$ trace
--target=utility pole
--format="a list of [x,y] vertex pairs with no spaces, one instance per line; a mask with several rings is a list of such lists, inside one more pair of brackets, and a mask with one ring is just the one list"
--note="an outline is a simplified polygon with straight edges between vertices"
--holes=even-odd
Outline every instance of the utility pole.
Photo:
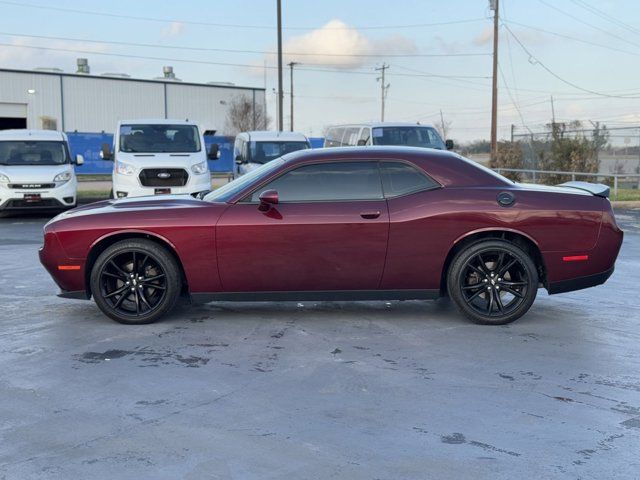
[[298,64],[298,62],[293,62],[293,61],[288,64],[290,68],[290,131],[293,132],[294,130],[294,97],[293,78],[293,74],[294,66]]
[[389,89],[390,84],[385,84],[385,71],[390,67],[384,62],[381,67],[374,69],[377,71],[381,71],[381,76],[376,79],[381,81],[381,122],[384,122],[385,110],[385,101],[387,93],[388,87]]
[[490,9],[494,11],[493,53],[493,66],[492,89],[492,102],[491,125],[491,157],[494,161],[497,156],[497,112],[498,88],[497,84],[498,76],[498,43],[499,21],[499,0],[489,0]]
[[553,97],[551,94],[550,99],[551,103],[552,121],[552,129],[555,125],[555,113]]
[[277,0],[277,39],[278,61],[278,131],[283,131],[283,69],[282,46],[282,27],[281,4],[281,0]]

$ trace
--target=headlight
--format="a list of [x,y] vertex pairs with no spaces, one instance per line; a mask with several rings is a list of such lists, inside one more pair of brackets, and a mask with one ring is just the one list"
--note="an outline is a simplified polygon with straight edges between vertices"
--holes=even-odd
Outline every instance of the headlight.
[[134,167],[131,165],[118,161],[116,161],[116,163],[115,167],[116,173],[123,175],[133,175],[134,173]]
[[203,162],[196,164],[191,167],[192,171],[196,174],[203,174],[207,173],[208,168],[207,163],[208,162],[204,161]]
[[0,174],[0,183],[9,183],[10,181],[10,180],[6,175],[2,174]]
[[55,176],[53,181],[56,182],[66,182],[70,180],[72,175],[70,171],[65,171]]

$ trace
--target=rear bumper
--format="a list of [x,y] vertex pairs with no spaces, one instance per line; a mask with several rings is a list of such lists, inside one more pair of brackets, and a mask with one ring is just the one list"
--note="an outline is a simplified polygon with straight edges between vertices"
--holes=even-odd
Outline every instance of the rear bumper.
[[561,281],[549,283],[547,289],[549,294],[556,294],[579,290],[603,284],[607,281],[614,271],[613,265],[611,268],[603,272]]

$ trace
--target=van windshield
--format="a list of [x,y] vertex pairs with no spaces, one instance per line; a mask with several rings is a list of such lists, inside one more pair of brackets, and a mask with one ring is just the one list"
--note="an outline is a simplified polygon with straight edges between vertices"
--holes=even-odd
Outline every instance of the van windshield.
[[372,137],[373,145],[413,146],[417,147],[441,149],[445,149],[444,143],[434,128],[421,126],[401,126],[391,127],[377,127],[372,129]]
[[120,126],[119,139],[119,148],[121,152],[136,153],[191,153],[200,151],[201,148],[198,128],[194,125],[152,124],[140,124],[126,125]]
[[267,142],[263,141],[251,141],[249,144],[249,155],[248,162],[263,164],[271,161],[284,155],[295,151],[309,148],[308,143],[303,141],[271,141]]
[[0,141],[0,164],[5,165],[59,165],[69,163],[69,157],[64,142],[54,141]]

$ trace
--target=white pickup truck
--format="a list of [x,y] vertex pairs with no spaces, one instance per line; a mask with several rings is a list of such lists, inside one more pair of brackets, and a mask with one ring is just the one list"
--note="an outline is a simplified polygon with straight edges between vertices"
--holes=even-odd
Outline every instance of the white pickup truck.
[[62,132],[46,130],[23,130],[0,130],[0,212],[17,211],[64,210],[75,207],[77,202],[77,181],[73,165],[81,165],[85,162],[81,154],[71,158],[67,136]]
[[207,160],[219,158],[218,145],[213,145],[210,151],[206,152],[203,134],[197,123],[184,120],[156,119],[147,120],[123,120],[118,123],[114,139],[114,150],[107,144],[102,145],[101,158],[114,161],[112,194],[114,198],[134,197],[161,194],[195,194],[211,190],[211,178]]

